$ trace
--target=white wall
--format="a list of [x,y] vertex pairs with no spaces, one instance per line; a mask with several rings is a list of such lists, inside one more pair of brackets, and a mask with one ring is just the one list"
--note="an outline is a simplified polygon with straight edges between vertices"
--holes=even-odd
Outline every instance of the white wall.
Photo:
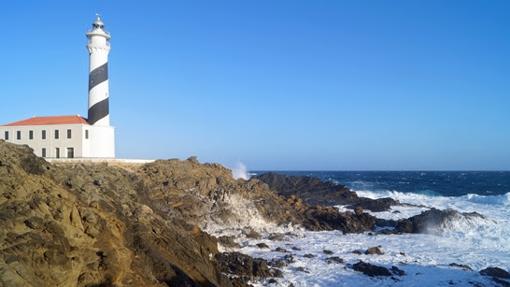
[[[82,145],[84,135],[83,130],[86,125],[78,124],[66,124],[64,125],[44,125],[22,126],[0,126],[0,138],[5,140],[5,132],[9,131],[9,139],[5,141],[12,143],[28,145],[32,148],[37,156],[42,156],[42,149],[46,147],[46,157],[51,158],[56,157],[56,148],[60,148],[60,158],[67,158],[67,148],[74,148],[74,157],[83,157],[83,149]],[[71,138],[67,139],[67,130],[71,129]],[[59,138],[55,140],[55,130],[59,130]],[[42,131],[46,130],[46,139],[42,139]],[[21,131],[21,139],[17,140],[17,132]],[[29,131],[33,131],[33,139],[29,139]]]
[[84,141],[84,153],[83,157],[94,158],[115,158],[115,143],[114,128],[110,126],[98,126],[94,125],[92,126],[86,126],[89,131],[89,141]]

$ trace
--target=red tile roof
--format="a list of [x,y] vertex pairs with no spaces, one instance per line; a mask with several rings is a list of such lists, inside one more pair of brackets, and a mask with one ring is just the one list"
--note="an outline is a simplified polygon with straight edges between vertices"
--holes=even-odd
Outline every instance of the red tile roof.
[[14,122],[7,124],[3,126],[17,126],[38,125],[50,125],[73,124],[84,124],[89,125],[86,119],[78,115],[74,115],[72,116],[54,116],[38,117],[34,117]]

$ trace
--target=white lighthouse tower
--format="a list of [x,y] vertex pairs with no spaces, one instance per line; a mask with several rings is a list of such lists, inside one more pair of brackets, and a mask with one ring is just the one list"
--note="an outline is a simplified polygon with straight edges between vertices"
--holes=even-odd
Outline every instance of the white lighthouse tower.
[[89,73],[88,96],[88,116],[87,121],[90,126],[90,135],[89,140],[84,143],[85,154],[89,157],[98,158],[115,158],[115,137],[114,128],[110,126],[109,103],[108,57],[110,49],[110,45],[109,41],[111,37],[109,33],[105,31],[104,24],[100,16],[96,14],[96,19],[92,24],[92,28],[86,34],[88,41],[87,48],[89,55]]
[[99,126],[110,126],[109,111],[109,92],[108,69],[108,56],[110,49],[109,39],[111,38],[109,33],[104,30],[104,24],[98,14],[92,25],[92,29],[86,34],[89,40],[87,47],[89,54],[89,79],[88,116],[88,120],[89,124]]

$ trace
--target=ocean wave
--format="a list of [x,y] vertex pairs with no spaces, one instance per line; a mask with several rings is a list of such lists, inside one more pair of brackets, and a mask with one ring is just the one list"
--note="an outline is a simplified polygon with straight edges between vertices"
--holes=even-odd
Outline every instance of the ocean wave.
[[475,194],[468,194],[460,197],[468,201],[481,204],[510,206],[510,192],[507,192],[509,193],[498,195],[491,195],[487,196]]
[[359,196],[371,198],[375,199],[385,197],[390,197],[405,203],[413,203],[418,202],[422,203],[428,201],[432,202],[445,201],[455,201],[460,202],[464,201],[478,204],[508,206],[510,205],[510,192],[504,194],[494,195],[488,195],[468,194],[460,196],[443,196],[431,191],[427,190],[420,192],[414,193],[385,190],[383,191],[361,190],[354,190]]

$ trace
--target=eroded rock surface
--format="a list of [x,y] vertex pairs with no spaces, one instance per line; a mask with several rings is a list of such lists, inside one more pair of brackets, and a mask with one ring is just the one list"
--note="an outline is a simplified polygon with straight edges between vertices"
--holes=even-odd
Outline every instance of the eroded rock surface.
[[343,205],[348,205],[348,208],[354,209],[358,207],[375,212],[385,211],[390,209],[391,206],[400,204],[398,202],[390,198],[373,199],[361,197],[358,197],[356,193],[347,188],[346,186],[327,181],[323,181],[319,178],[307,176],[291,176],[270,172],[259,175],[255,177],[269,185],[269,187],[281,195],[287,197],[296,196],[304,200],[304,202],[310,205],[322,205],[326,206]]
[[146,179],[134,172],[104,164],[76,164],[54,165],[36,157],[28,147],[13,145],[0,141],[0,286],[244,286],[222,274],[215,256],[219,254],[216,239],[205,233],[196,225],[180,216],[173,216],[179,211],[153,203],[160,199],[151,198]]

